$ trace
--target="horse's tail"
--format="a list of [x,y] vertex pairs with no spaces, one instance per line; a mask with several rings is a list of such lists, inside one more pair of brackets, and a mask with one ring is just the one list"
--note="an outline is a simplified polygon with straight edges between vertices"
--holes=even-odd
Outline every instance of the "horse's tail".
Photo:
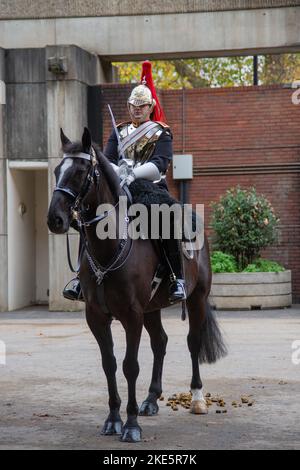
[[227,355],[227,348],[223,340],[221,332],[214,314],[212,311],[208,301],[206,301],[206,311],[205,320],[201,327],[200,336],[200,343],[201,345],[199,355],[199,363],[215,363],[219,359]]

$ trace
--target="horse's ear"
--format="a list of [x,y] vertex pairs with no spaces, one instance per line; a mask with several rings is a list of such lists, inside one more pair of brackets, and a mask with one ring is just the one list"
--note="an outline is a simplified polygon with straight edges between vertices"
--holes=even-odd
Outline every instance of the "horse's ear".
[[89,153],[91,148],[91,135],[89,129],[85,127],[84,130],[84,132],[82,138],[82,146],[84,152]]
[[61,127],[60,129],[60,133],[61,141],[63,146],[67,144],[71,143],[71,142],[68,138],[64,133]]

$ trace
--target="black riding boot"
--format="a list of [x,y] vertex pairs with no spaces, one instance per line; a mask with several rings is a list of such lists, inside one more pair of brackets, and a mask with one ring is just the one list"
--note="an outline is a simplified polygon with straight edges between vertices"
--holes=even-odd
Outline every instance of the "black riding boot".
[[181,253],[180,241],[176,239],[172,239],[168,240],[163,240],[163,245],[170,264],[171,272],[170,278],[169,295],[169,299],[170,303],[176,303],[174,302],[182,301],[186,299],[185,283],[182,264]]
[[66,299],[71,300],[84,301],[80,284],[79,278],[77,277],[73,279],[65,286],[65,287],[63,291],[63,295]]

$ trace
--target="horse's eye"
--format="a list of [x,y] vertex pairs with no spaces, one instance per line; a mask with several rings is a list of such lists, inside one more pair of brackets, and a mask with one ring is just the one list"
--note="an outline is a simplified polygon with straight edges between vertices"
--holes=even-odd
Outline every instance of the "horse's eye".
[[81,169],[85,170],[87,167],[84,161],[81,161],[79,167]]
[[83,166],[82,166],[80,170],[81,172],[86,173],[87,171],[87,167]]

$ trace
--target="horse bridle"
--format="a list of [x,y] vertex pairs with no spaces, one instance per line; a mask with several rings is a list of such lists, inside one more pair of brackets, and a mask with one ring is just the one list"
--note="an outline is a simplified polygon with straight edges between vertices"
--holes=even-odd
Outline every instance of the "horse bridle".
[[79,193],[76,194],[73,190],[67,187],[57,186],[55,187],[54,192],[61,192],[66,194],[70,196],[74,201],[71,211],[74,219],[78,219],[78,209],[82,201],[88,193],[92,184],[93,184],[96,179],[96,184],[98,185],[100,177],[99,169],[98,171],[97,167],[97,163],[98,163],[95,151],[93,147],[91,147],[90,153],[78,152],[80,153],[69,154],[67,153],[63,155],[63,159],[83,159],[91,163],[91,167],[87,175],[85,183]]
[[[78,158],[86,160],[91,163],[91,167],[86,178],[86,181],[83,187],[77,195],[72,189],[66,187],[56,186],[53,192],[61,192],[73,197],[74,203],[71,209],[73,219],[77,221],[79,227],[80,237],[82,241],[82,245],[85,249],[87,254],[87,258],[90,266],[95,275],[98,286],[102,281],[104,277],[108,272],[117,270],[125,264],[131,252],[132,244],[132,239],[128,235],[128,227],[129,219],[126,213],[125,218],[125,227],[124,232],[120,241],[119,251],[114,257],[107,267],[101,266],[97,260],[91,254],[83,227],[87,227],[106,218],[111,211],[106,211],[90,220],[86,221],[83,220],[79,210],[79,206],[90,190],[92,183],[93,185],[96,179],[96,186],[99,187],[100,173],[97,168],[98,160],[94,149],[91,145],[91,149],[89,154],[81,152],[72,154],[64,154],[62,158]],[[81,248],[79,251],[78,267],[75,271],[71,263],[69,239],[67,234],[67,248],[68,260],[71,271],[78,273],[80,268]],[[127,245],[128,238],[130,241],[130,248],[124,260],[118,265],[119,262]],[[130,202],[131,202],[131,196],[129,190],[123,187]],[[119,200],[113,208],[113,211],[119,204]]]

